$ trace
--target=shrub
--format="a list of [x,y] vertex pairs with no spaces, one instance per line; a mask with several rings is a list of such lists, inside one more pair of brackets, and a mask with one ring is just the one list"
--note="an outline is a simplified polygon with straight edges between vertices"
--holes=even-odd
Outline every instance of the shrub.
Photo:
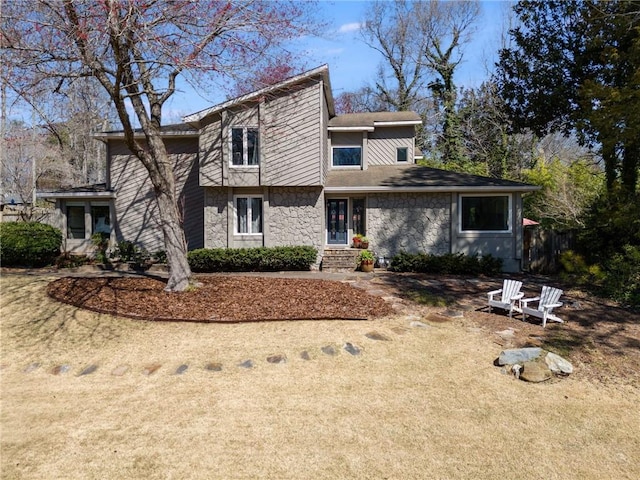
[[110,256],[113,259],[117,259],[123,262],[131,262],[142,263],[149,258],[148,252],[131,241],[124,240],[119,242],[113,251]]
[[477,274],[496,275],[502,271],[502,259],[497,258],[487,255],[481,257],[475,256],[468,256],[461,253],[453,254],[447,254],[439,256],[425,253],[410,254],[405,252],[401,252],[392,258],[390,263],[389,270],[397,272],[431,273],[440,274]]
[[307,246],[294,246],[290,247],[269,247],[230,249],[198,249],[188,252],[189,264],[193,272],[240,271],[258,271],[309,270],[316,260],[317,252],[315,248]]
[[62,235],[60,230],[45,224],[33,222],[12,222],[10,223],[0,223],[0,262],[6,266],[12,265],[31,266],[38,267],[53,264],[60,253],[60,249],[62,242]]
[[640,246],[625,245],[622,252],[614,255],[605,266],[606,280],[603,284],[603,291],[605,295],[622,303],[636,307],[640,307]]
[[101,263],[108,263],[107,250],[109,244],[109,240],[110,234],[103,232],[95,232],[91,237],[91,241],[96,247],[96,260]]

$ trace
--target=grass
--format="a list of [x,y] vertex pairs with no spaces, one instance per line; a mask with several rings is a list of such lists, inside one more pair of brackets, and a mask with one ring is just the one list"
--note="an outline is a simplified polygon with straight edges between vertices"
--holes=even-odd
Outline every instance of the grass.
[[[0,372],[1,478],[6,479],[156,479],[165,478],[242,479],[359,478],[535,479],[539,478],[624,479],[640,478],[640,441],[639,390],[629,386],[596,384],[574,378],[543,384],[526,384],[503,374],[491,363],[502,349],[480,331],[455,322],[434,324],[426,328],[411,328],[409,319],[401,316],[370,322],[282,322],[225,325],[140,322],[86,312],[48,300],[43,291],[50,277],[14,275],[0,278],[2,298]],[[285,364],[270,364],[266,358],[279,353],[288,357]],[[354,357],[341,348],[348,341],[363,351]],[[375,330],[392,340],[376,341],[364,336]],[[52,368],[64,364],[71,368],[66,374],[51,375]],[[210,361],[223,364],[219,373],[203,368]],[[339,353],[330,357],[319,349],[332,344]],[[162,365],[153,375],[142,375],[145,366]],[[92,375],[78,376],[81,371],[92,364],[98,367]],[[123,376],[111,374],[122,364],[130,368]],[[237,366],[250,358],[255,368],[248,369]],[[42,366],[26,374],[25,369],[35,362]],[[189,365],[182,375],[174,374],[181,365]],[[300,353],[307,352],[311,360],[302,360]]]

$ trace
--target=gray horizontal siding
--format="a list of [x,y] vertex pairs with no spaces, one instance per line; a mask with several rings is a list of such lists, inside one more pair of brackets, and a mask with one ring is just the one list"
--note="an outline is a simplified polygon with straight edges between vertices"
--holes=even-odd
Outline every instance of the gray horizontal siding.
[[204,187],[215,186],[222,186],[223,182],[223,172],[222,165],[223,161],[222,138],[222,121],[220,115],[214,115],[210,122],[202,127],[199,141],[200,161],[200,168],[199,179],[200,185]]
[[[164,250],[164,242],[160,222],[160,217],[151,182],[147,170],[136,157],[130,154],[122,141],[112,141],[110,145],[110,169],[111,185],[116,193],[115,205],[116,213],[115,225],[117,241],[126,240],[132,241],[150,251]],[[187,139],[167,139],[165,143],[175,170],[178,201],[183,213],[183,223],[189,249],[198,248],[204,245],[203,230],[203,193],[198,184],[197,157],[198,144],[195,138]]]
[[322,184],[321,171],[322,149],[321,108],[320,95],[321,84],[311,83],[304,88],[266,102],[262,126],[263,144],[262,184],[273,186],[306,186]]
[[396,152],[398,147],[404,147],[408,148],[408,163],[413,163],[414,149],[414,141],[415,129],[412,127],[377,127],[374,132],[370,132],[368,138],[367,161],[368,165],[391,165],[396,164]]

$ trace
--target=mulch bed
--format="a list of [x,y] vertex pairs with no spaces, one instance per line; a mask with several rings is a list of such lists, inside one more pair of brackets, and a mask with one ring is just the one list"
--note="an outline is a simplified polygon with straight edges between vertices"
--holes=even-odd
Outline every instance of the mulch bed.
[[167,282],[161,279],[128,277],[112,278],[66,277],[51,282],[47,289],[48,295],[57,300],[88,310],[139,319],[162,321],[227,322],[273,321],[278,320],[362,320],[392,314],[392,309],[382,298],[373,296],[362,290],[341,282],[324,280],[239,276],[198,277],[199,286],[191,290],[177,293],[164,291]]

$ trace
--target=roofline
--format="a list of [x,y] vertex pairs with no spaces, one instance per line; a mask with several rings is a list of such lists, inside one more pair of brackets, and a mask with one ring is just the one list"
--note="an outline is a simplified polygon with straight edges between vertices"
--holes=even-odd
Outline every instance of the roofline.
[[374,121],[374,126],[409,126],[422,125],[422,120],[405,120],[401,121]]
[[541,186],[534,186],[525,185],[521,186],[427,186],[411,186],[407,187],[383,186],[366,186],[324,187],[325,193],[353,193],[378,192],[425,193],[434,192],[438,193],[445,192],[457,192],[461,193],[468,192],[482,192],[486,193],[495,192],[499,193],[518,192],[528,192],[540,190]]
[[[178,138],[191,137],[196,138],[200,135],[198,131],[187,132],[179,131],[171,131],[167,132],[161,132],[161,138]],[[123,130],[118,132],[100,132],[93,135],[93,138],[103,141],[114,139],[120,139],[124,138],[124,134]],[[134,138],[139,139],[146,139],[144,132],[134,132]]]
[[248,102],[269,92],[277,90],[299,83],[303,80],[318,75],[322,75],[325,85],[325,91],[329,100],[329,112],[331,117],[335,111],[329,76],[328,65],[325,64],[316,68],[277,83],[235,98],[183,117],[183,123],[196,124],[208,116],[232,106]]
[[327,131],[346,132],[358,132],[365,131],[372,132],[375,130],[373,126],[365,126],[339,127],[341,126],[333,127],[329,126]]
[[67,199],[90,198],[116,198],[116,193],[111,191],[104,192],[37,192],[37,198],[52,199]]

